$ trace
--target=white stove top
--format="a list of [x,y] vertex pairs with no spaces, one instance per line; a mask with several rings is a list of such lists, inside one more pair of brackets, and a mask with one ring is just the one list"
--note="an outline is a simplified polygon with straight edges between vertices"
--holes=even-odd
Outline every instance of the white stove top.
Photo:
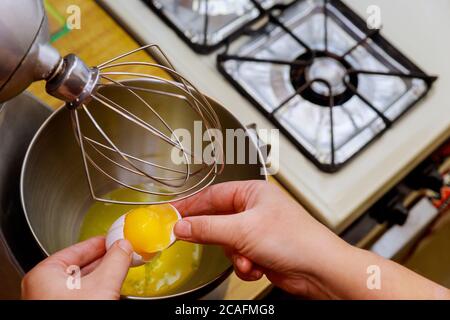
[[[341,231],[417,164],[450,134],[450,41],[446,41],[450,27],[450,2],[446,0],[436,0],[432,2],[424,0],[349,0],[344,2],[363,18],[369,15],[366,11],[369,6],[376,5],[381,8],[382,35],[428,74],[437,74],[439,78],[425,99],[398,121],[383,135],[337,173],[329,174],[318,170],[284,135],[279,136],[280,168],[277,178],[320,220],[336,232]],[[268,120],[225,79],[216,68],[216,54],[201,56],[188,47],[175,33],[140,0],[99,0],[142,43],[156,43],[161,46],[174,64],[177,70],[189,78],[202,91],[220,102],[240,119],[243,124],[256,123],[259,128],[275,128],[273,124]]]

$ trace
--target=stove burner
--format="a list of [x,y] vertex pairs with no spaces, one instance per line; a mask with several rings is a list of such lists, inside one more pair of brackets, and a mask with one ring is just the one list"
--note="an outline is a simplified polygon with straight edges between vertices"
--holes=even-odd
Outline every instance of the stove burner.
[[262,11],[273,7],[282,2],[284,0],[143,0],[153,10],[194,50],[199,53],[205,54],[213,51],[228,41],[233,39],[240,35],[262,15]]
[[334,172],[340,169],[380,135],[390,128],[392,124],[426,95],[436,78],[425,73],[380,35],[379,30],[368,29],[366,21],[357,15],[340,0],[305,1],[296,0],[284,7],[268,10],[259,5],[257,0],[251,0],[269,21],[250,35],[250,39],[238,47],[228,46],[217,58],[219,70],[231,83],[253,103],[319,168],[327,172]]
[[[316,51],[312,53],[307,52],[298,57],[296,61],[307,61],[311,59],[311,55],[315,56],[311,64],[306,66],[298,64],[291,65],[290,77],[292,84],[297,92],[305,99],[315,104],[326,107],[342,105],[354,96],[354,92],[346,85],[344,80],[348,77],[348,81],[354,88],[358,87],[358,75],[354,73],[347,74],[353,68],[345,59],[326,51]],[[330,102],[330,87],[333,98]]]

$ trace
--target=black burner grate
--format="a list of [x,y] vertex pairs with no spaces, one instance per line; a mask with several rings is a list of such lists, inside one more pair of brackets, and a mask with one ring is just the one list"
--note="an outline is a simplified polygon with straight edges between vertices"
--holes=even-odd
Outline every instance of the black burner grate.
[[[291,68],[290,78],[293,85],[296,90],[296,94],[300,94],[304,98],[309,101],[318,105],[329,107],[330,105],[330,90],[333,86],[327,80],[316,77],[308,76],[308,72],[310,65],[293,65]],[[357,75],[353,73],[349,73],[352,69],[351,65],[342,57],[327,51],[313,51],[314,59],[327,58],[341,66],[345,73],[343,76],[348,76],[349,82],[353,88],[357,88],[358,84],[358,79]],[[338,106],[348,101],[354,94],[353,92],[349,87],[342,84],[343,90],[335,93],[332,89],[333,100],[332,106]],[[311,61],[310,53],[300,55],[296,60],[299,61]],[[322,80],[323,88],[319,91],[314,89],[314,80]]]
[[[354,96],[356,96],[384,122],[385,126],[371,141],[381,134],[394,122],[358,91],[358,79],[360,75],[373,75],[411,79],[423,79],[427,85],[427,91],[406,109],[409,109],[428,92],[432,84],[437,78],[426,74],[405,57],[380,35],[379,30],[368,29],[364,21],[340,1],[323,0],[324,28],[323,50],[314,50],[310,47],[282,21],[280,12],[276,16],[272,10],[266,10],[256,1],[252,0],[256,7],[267,17],[270,24],[280,28],[301,46],[305,49],[305,53],[293,61],[272,59],[262,59],[251,56],[232,54],[228,46],[224,52],[218,56],[218,67],[222,74],[245,96],[262,110],[291,140],[317,167],[327,172],[335,172],[366,146],[361,146],[359,151],[344,162],[336,162],[335,157],[336,150],[334,140],[335,133],[334,128],[333,110]],[[315,104],[329,108],[331,161],[324,163],[309,152],[274,116],[293,99],[300,94],[305,99]],[[226,62],[231,60],[265,64],[289,65],[291,69],[290,76],[295,92],[269,113],[251,94],[236,81],[233,75],[228,72],[224,66]],[[338,55],[329,50],[328,19],[329,6],[335,7],[360,29],[364,31],[366,36],[358,41],[355,45],[342,54]],[[347,61],[347,57],[355,50],[366,43],[370,39],[374,42],[407,69],[410,73],[364,70],[355,68]],[[325,58],[333,60],[344,68],[343,81],[344,88],[338,88],[337,92],[334,92],[333,84],[326,79],[318,77],[308,77],[307,72],[318,58]]]

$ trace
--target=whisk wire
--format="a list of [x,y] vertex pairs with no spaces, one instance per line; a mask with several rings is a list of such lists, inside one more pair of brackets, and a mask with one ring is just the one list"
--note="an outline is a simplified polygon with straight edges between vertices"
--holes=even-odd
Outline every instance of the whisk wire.
[[[150,104],[146,101],[137,93],[131,88],[126,86],[119,82],[115,81],[115,80],[105,76],[104,78],[108,80],[122,88],[124,88],[128,91],[143,103],[159,120],[166,128],[170,131],[171,137],[174,137],[178,146],[180,146],[182,151],[184,152],[186,151],[185,156],[187,152],[184,147],[179,138],[174,131],[162,117],[152,108]],[[189,160],[187,156],[186,155],[185,160],[188,165]],[[107,100],[110,101],[116,105],[118,105],[109,99]],[[189,170],[189,165],[187,168],[188,172]],[[106,97],[103,98],[107,99]]]
[[[108,161],[109,161],[115,165],[116,165],[125,170],[137,175],[144,176],[142,173],[126,166],[120,163],[115,161],[106,155],[95,146],[94,144],[98,144],[98,142],[86,137],[84,138],[95,151]],[[156,177],[156,179],[160,180],[171,181],[175,180],[179,180],[182,178],[171,177],[167,178],[163,177]],[[127,157],[129,157],[139,162],[143,162],[143,160],[133,156],[127,155]],[[114,150],[111,148],[107,148],[112,150]],[[164,170],[168,170],[170,168],[168,168]],[[185,179],[184,177],[181,179]],[[105,147],[107,146],[102,145]],[[173,173],[173,170],[169,170],[172,171]]]
[[[99,65],[91,70],[99,73],[98,80],[91,95],[90,100],[71,110],[73,128],[83,157],[83,163],[92,197],[99,201],[117,204],[147,204],[166,203],[187,198],[212,184],[223,169],[223,148],[219,141],[211,144],[213,158],[213,163],[208,163],[203,160],[203,154],[196,154],[197,150],[186,149],[176,131],[155,108],[152,97],[163,96],[178,101],[176,105],[187,105],[201,120],[210,142],[214,141],[210,129],[222,130],[219,119],[208,99],[188,80],[176,71],[168,58],[157,45],[151,44],[122,54]],[[164,159],[164,164],[149,160],[149,156],[159,160],[158,149],[153,147],[152,155],[138,155],[133,152],[124,151],[97,121],[90,108],[96,108],[96,114],[100,111],[99,106],[103,106],[124,120],[123,124],[134,125],[144,130],[144,132],[178,150],[184,159],[174,168],[167,165],[169,159]],[[139,193],[156,196],[157,198],[147,196],[145,201],[123,201],[107,199],[98,196],[90,169],[94,169],[109,181]],[[139,61],[119,61],[143,50],[150,50],[162,64]],[[141,72],[125,71],[113,71],[117,68],[130,68],[136,66],[152,69],[157,68],[171,76],[172,80]],[[130,97],[126,105],[113,99],[108,94],[107,88],[123,89]],[[102,142],[83,133],[90,127],[106,142]],[[80,112],[84,114],[88,126],[81,125]],[[127,181],[117,168],[131,177]],[[100,165],[101,158],[109,165]],[[150,123],[147,119],[155,119],[157,123]],[[143,81],[151,85],[137,85]],[[141,112],[148,112],[143,118]],[[165,108],[172,107],[169,103]],[[144,180],[138,184],[134,182]],[[201,159],[199,164],[196,159]],[[184,169],[179,168],[180,164]],[[139,114],[134,113],[139,110]]]
[[[185,174],[185,171],[178,170],[173,168],[167,167],[148,161],[142,159],[134,156],[127,153],[123,152],[127,157],[132,159],[138,162],[140,162],[146,165],[176,173]],[[85,140],[94,148],[96,148],[96,146],[100,147],[112,152],[116,153],[116,151],[112,148],[105,145],[95,140],[85,136],[84,139]],[[198,171],[194,171],[189,174],[193,175],[199,172]],[[109,160],[110,158],[105,155]]]
[[[184,190],[176,192],[168,192],[156,191],[139,188],[139,187],[127,184],[108,173],[93,160],[86,151],[81,132],[81,126],[79,121],[78,110],[74,110],[72,114],[74,118],[77,141],[78,141],[83,154],[83,162],[91,194],[91,195],[95,200],[105,202],[116,204],[127,204],[134,205],[166,203],[173,202],[173,197],[177,197],[177,200],[181,200],[189,197],[193,194],[200,192],[213,183],[215,177],[204,183],[210,176],[213,173],[217,174],[217,170],[216,166],[212,166],[207,173],[202,178],[202,179],[192,186]],[[104,199],[97,196],[94,190],[88,162],[98,171],[119,185],[138,192],[151,195],[168,197],[168,200],[163,200],[159,199],[156,201],[124,201],[108,199]]]
[[[193,108],[199,115],[206,124],[205,126],[209,129],[214,128],[211,122],[218,125],[217,129],[221,129],[219,120],[212,109],[208,101],[206,101],[208,106],[211,108],[212,112],[207,108],[208,112],[208,117],[211,117],[213,119],[208,119],[203,113],[201,108],[198,105],[203,103],[194,95],[188,90],[182,89],[184,88],[179,87],[179,89],[193,99],[194,103],[196,104],[196,108]],[[105,72],[104,75],[128,76],[139,77],[149,79],[158,80],[166,83],[173,84],[169,80],[141,73],[129,72]],[[207,135],[208,133],[208,137],[212,142],[212,138],[210,130],[206,130]],[[202,95],[200,99],[205,99]],[[190,107],[193,105],[189,103]],[[103,75],[99,76],[103,78]]]
[[[129,62],[125,62],[113,63],[101,66],[99,69],[100,70],[111,68],[127,66],[134,66],[138,65],[158,68],[163,70],[167,72],[172,76],[181,79],[184,86],[186,90],[190,92],[190,87],[198,91],[192,83],[191,83],[175,70],[166,56],[164,55],[165,59],[170,63],[170,67],[153,63],[137,61]],[[205,110],[209,111],[212,109],[208,101],[207,101],[202,94],[203,102],[210,107]],[[219,120],[215,115],[214,111],[210,116],[214,117],[214,121],[220,124]],[[143,76],[142,74],[138,75],[136,76]],[[103,73],[104,75],[108,73]]]
[[171,139],[160,131],[155,128],[144,121],[130,112],[113,101],[102,95],[97,93],[91,97],[95,100],[99,102],[105,106],[112,111],[118,114],[128,120],[136,124],[145,130],[146,130],[153,134],[159,138],[170,144],[174,147],[181,148],[178,144]]

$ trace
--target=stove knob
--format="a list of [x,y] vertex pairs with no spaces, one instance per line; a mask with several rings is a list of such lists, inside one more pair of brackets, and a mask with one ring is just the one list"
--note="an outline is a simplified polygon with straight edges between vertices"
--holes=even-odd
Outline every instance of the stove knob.
[[410,210],[400,203],[396,203],[395,205],[388,210],[387,220],[391,223],[401,225],[403,225],[406,221]]
[[434,168],[427,170],[424,172],[415,174],[407,179],[407,184],[412,188],[417,190],[422,189],[428,189],[432,190],[437,193],[439,193],[444,184],[443,179],[441,175],[436,168],[432,167]]
[[441,190],[444,185],[443,178],[436,168],[429,174],[425,177],[424,178],[425,185],[427,189],[430,189],[438,193],[440,193]]

